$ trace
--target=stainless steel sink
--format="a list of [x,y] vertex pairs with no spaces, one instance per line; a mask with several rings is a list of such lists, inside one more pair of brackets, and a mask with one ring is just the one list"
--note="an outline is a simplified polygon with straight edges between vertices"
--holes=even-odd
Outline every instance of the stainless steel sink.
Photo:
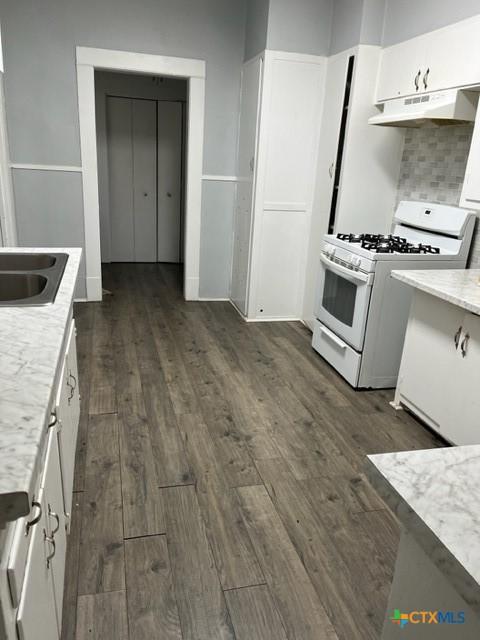
[[49,254],[5,253],[0,254],[0,271],[35,271],[49,268],[55,265],[56,261],[56,256]]
[[68,258],[68,254],[56,253],[0,253],[0,306],[38,306],[53,303],[61,281]]
[[10,273],[0,272],[0,302],[8,302],[31,298],[40,295],[46,288],[48,281],[44,276],[31,273]]

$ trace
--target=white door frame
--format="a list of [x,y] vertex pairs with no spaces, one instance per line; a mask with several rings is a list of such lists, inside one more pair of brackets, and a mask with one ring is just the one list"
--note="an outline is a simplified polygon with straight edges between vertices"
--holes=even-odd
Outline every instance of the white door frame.
[[76,47],[77,79],[83,190],[87,301],[97,301],[102,299],[99,206],[98,185],[94,73],[95,69],[184,78],[188,79],[188,109],[186,163],[184,280],[184,296],[186,300],[197,300],[199,296],[200,233],[204,119],[205,85],[206,66],[205,61],[199,60],[85,47]]

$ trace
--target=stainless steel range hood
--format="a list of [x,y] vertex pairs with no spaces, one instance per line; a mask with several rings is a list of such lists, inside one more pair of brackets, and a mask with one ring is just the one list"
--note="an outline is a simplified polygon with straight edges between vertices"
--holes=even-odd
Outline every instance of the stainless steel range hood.
[[454,89],[405,98],[393,99],[383,103],[383,111],[369,119],[369,124],[384,126],[411,127],[448,125],[475,121],[476,108],[478,99],[478,93]]

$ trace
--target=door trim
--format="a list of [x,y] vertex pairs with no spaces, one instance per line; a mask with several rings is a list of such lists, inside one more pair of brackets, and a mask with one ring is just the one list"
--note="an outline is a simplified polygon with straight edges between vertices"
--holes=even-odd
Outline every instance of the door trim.
[[88,301],[98,301],[102,299],[99,207],[94,73],[96,69],[186,78],[188,82],[188,105],[185,202],[184,296],[186,300],[198,300],[199,294],[200,238],[204,122],[206,65],[204,60],[190,59],[86,47],[76,47],[76,59],[83,191],[85,242],[86,283]]

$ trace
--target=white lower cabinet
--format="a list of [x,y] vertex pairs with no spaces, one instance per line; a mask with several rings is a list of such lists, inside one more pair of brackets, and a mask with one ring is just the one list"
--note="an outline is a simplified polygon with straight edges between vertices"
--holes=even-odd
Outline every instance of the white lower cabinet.
[[75,325],[72,319],[67,332],[65,345],[50,424],[46,425],[46,444],[31,511],[29,515],[11,524],[11,534],[5,563],[2,559],[6,572],[5,580],[10,598],[0,597],[0,608],[9,607],[7,618],[11,623],[7,637],[23,640],[59,640],[61,633],[66,550],[72,499],[74,464],[80,409],[75,332]]
[[58,425],[59,450],[61,467],[64,501],[64,509],[67,516],[67,526],[69,531],[69,525],[73,488],[74,459],[77,439],[80,410],[80,403],[76,348],[76,332],[74,320],[72,321],[67,340],[66,354],[61,373],[60,383],[58,389],[55,408]]
[[459,445],[480,443],[480,396],[478,392],[480,385],[480,318],[460,308],[433,296],[416,290],[407,330],[395,399],[395,403],[405,405],[451,443]]
[[41,517],[33,526],[33,532],[28,553],[23,588],[17,615],[17,629],[20,640],[53,640],[60,637],[61,614],[63,601],[63,580],[65,567],[66,537],[63,510],[63,499],[56,431],[54,427],[49,434],[42,486],[40,490],[39,501],[41,508]]

